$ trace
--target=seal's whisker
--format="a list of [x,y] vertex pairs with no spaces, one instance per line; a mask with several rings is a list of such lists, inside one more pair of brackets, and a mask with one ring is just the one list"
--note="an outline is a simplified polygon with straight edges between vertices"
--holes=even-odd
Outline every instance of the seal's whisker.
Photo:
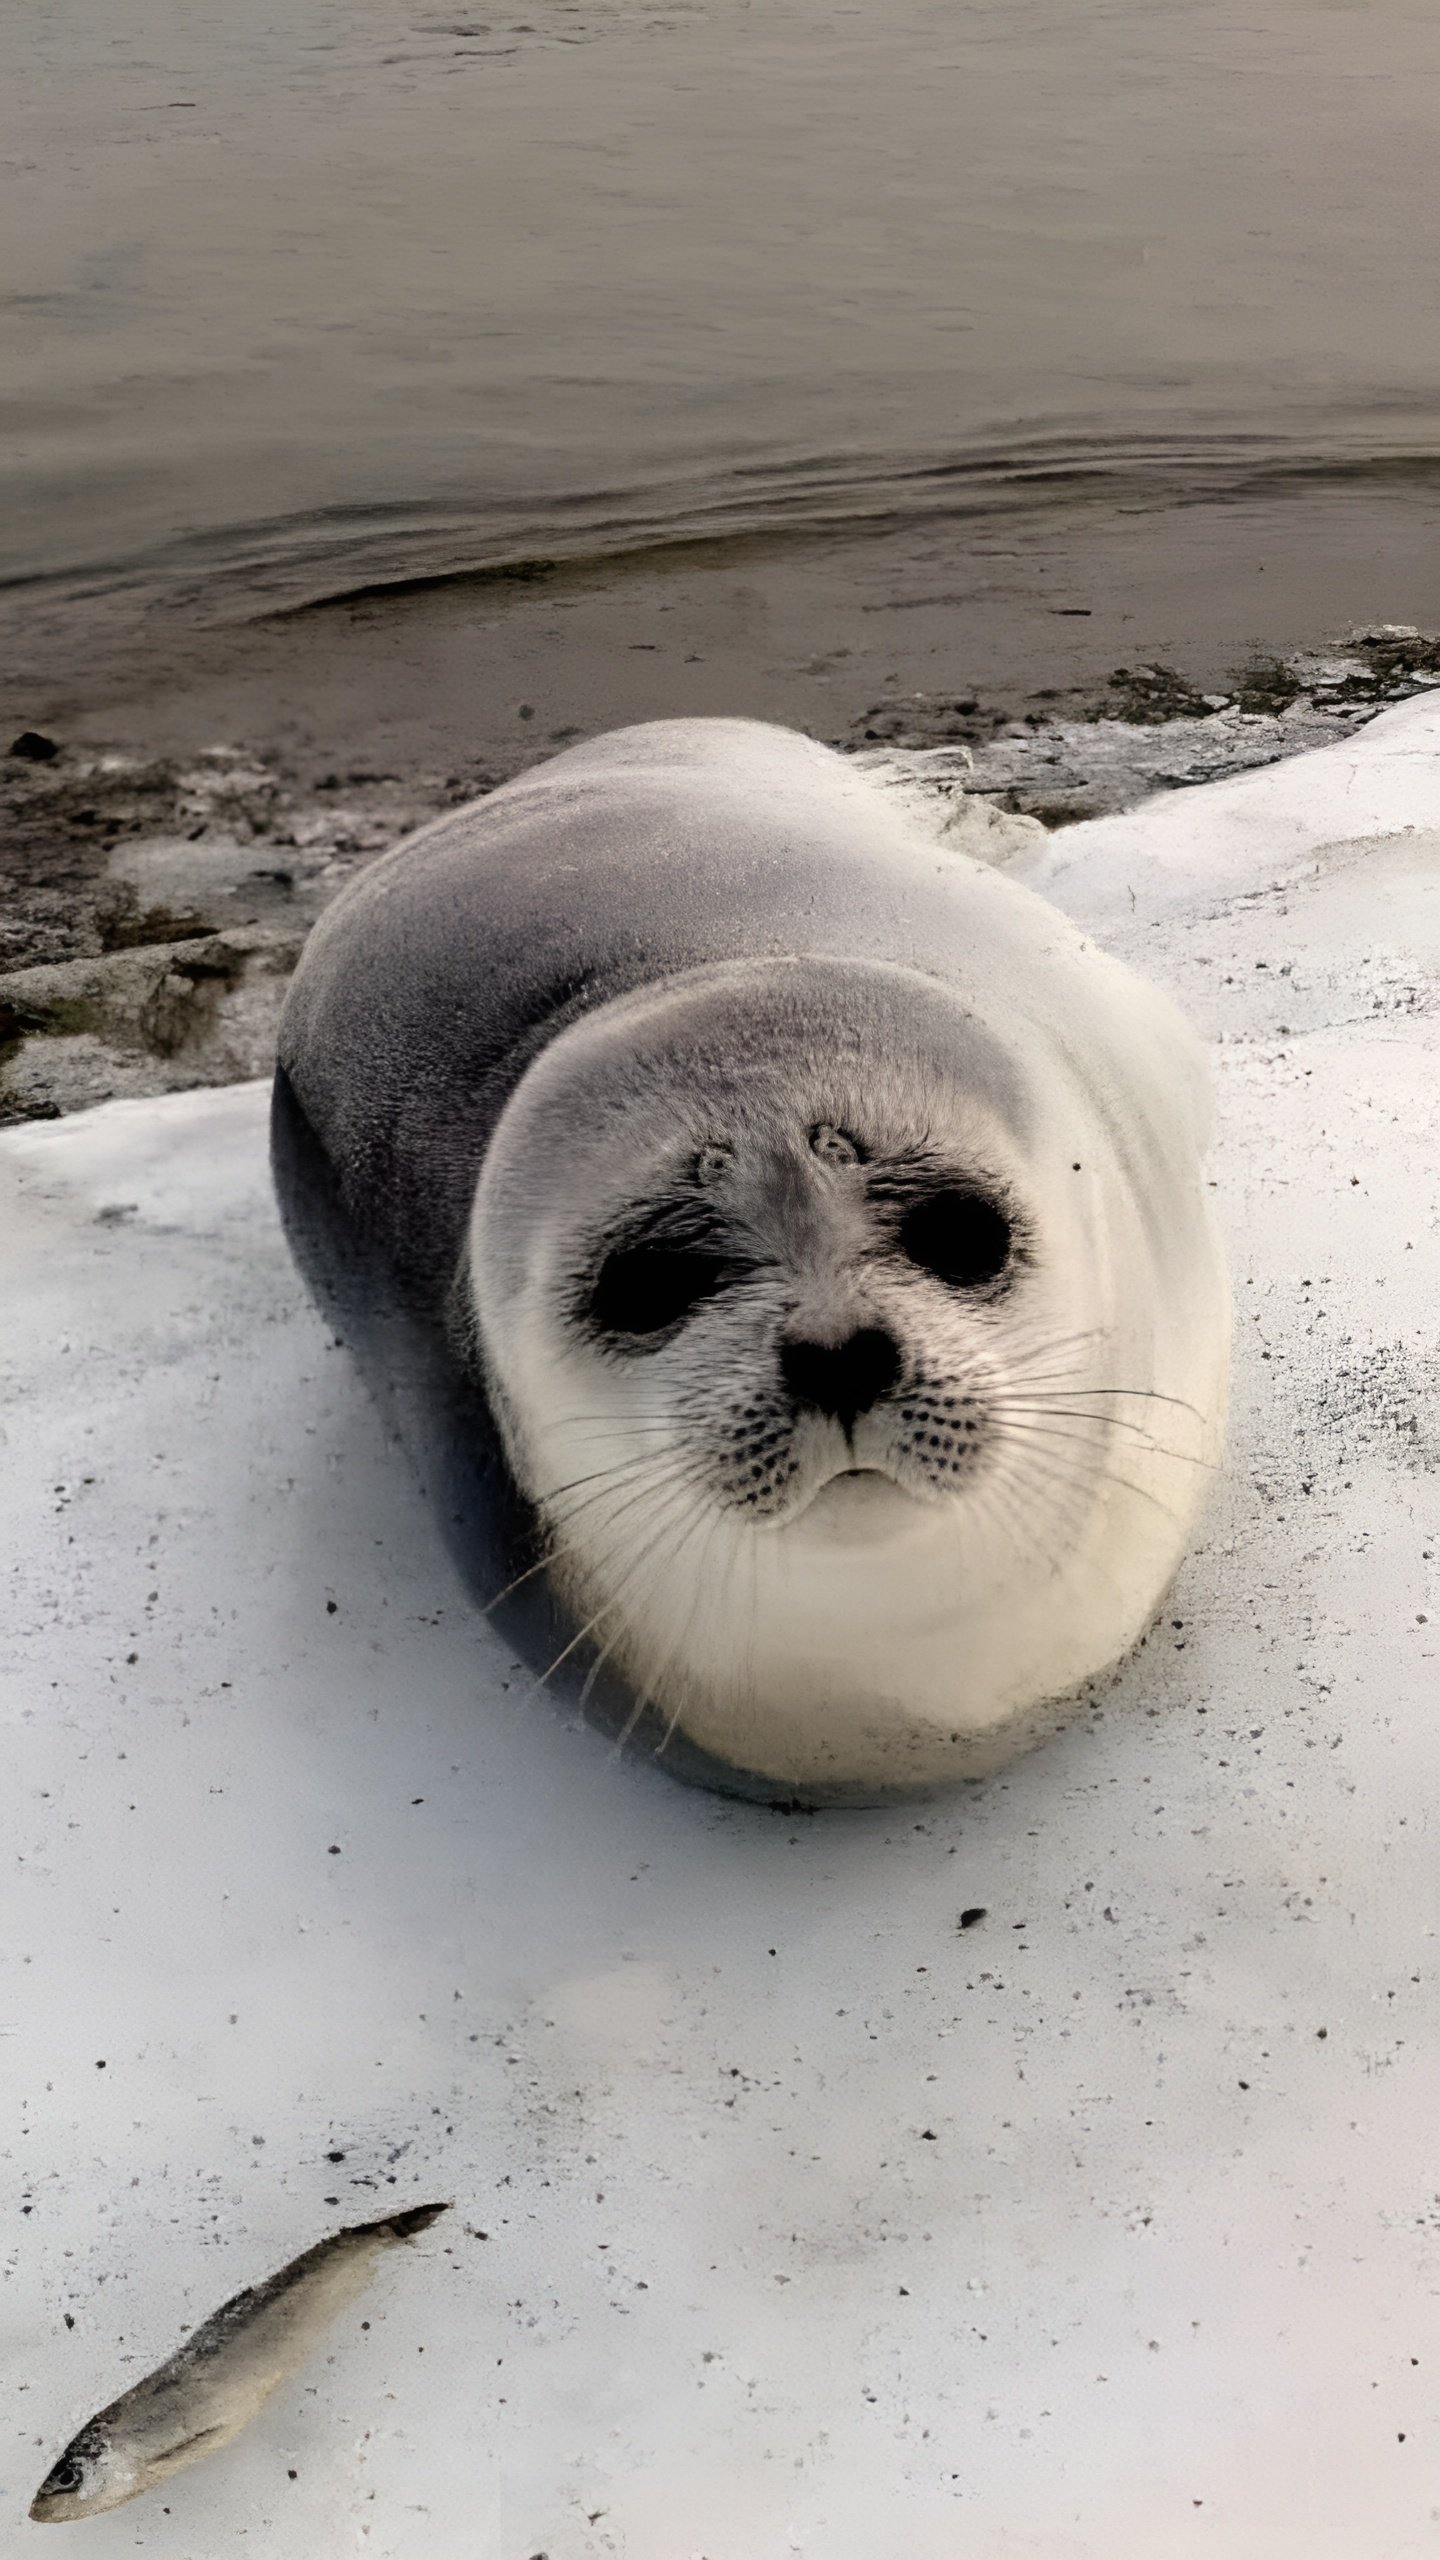
[[[995,1416],[1003,1429],[1025,1430],[1080,1449],[1098,1448],[1098,1439],[1087,1435],[1088,1424],[1106,1433],[1115,1427],[1108,1418],[1085,1415],[1047,1416],[1043,1408],[1010,1407]],[[1169,1463],[1211,1469],[1213,1462],[1169,1446],[1137,1430],[1129,1440],[1120,1443],[1121,1449],[1137,1456],[1152,1456]]]
[[[1011,1449],[1007,1475],[991,1479],[986,1493],[1011,1533],[1021,1558],[1036,1552],[1045,1553],[1053,1546],[1053,1528],[1058,1521],[1069,1535],[1077,1531],[1094,1496],[1094,1480],[1077,1479],[1072,1469],[1056,1469],[1045,1463],[1040,1451]],[[1114,1576],[1101,1568],[1107,1583],[1118,1589]]]
[[1093,1328],[1067,1333],[1029,1333],[1019,1326],[1007,1341],[1006,1369],[1017,1384],[1065,1383],[1067,1392],[1130,1394],[1183,1405],[1197,1414],[1199,1410],[1182,1398],[1130,1382],[1101,1382],[1072,1360],[1063,1367],[1042,1370],[1034,1364],[1043,1358],[1056,1359],[1107,1339],[1104,1328]]
[[1092,1425],[1102,1430],[1128,1432],[1135,1445],[1173,1462],[1213,1468],[1215,1462],[1161,1440],[1145,1430],[1144,1426],[1126,1416],[1101,1413],[1073,1406],[1053,1406],[1035,1399],[1008,1397],[993,1402],[992,1413],[1003,1422],[1006,1416],[1013,1413],[1041,1416],[1059,1425]]
[[[619,1612],[619,1623],[587,1674],[580,1698],[584,1709],[604,1661],[626,1633],[624,1605],[641,1573],[658,1559],[672,1565],[686,1541],[694,1519],[704,1517],[703,1506],[696,1504],[689,1522],[682,1512],[678,1537],[653,1536],[633,1560],[605,1602],[575,1632],[533,1684],[537,1693],[607,1618]],[[653,1470],[649,1480],[631,1493],[611,1513],[607,1528],[638,1511],[646,1502],[668,1500],[693,1474],[687,1462],[679,1458],[667,1469]],[[603,1578],[632,1542],[629,1534],[609,1540],[602,1552],[586,1561]],[[577,1511],[586,1509],[603,1496],[592,1493],[576,1506],[562,1526],[568,1526]],[[643,1518],[638,1527],[644,1536]]]
[[[588,1513],[603,1505],[600,1525],[603,1532],[614,1531],[653,1496],[677,1496],[693,1479],[687,1466],[678,1463],[671,1470],[650,1475],[627,1491],[621,1488],[623,1499],[613,1501],[603,1492],[589,1494],[555,1522],[559,1539],[573,1549],[574,1541],[571,1534]],[[608,1553],[613,1554],[625,1543],[611,1537]]]
[[[622,1606],[625,1597],[640,1571],[651,1559],[655,1549],[653,1545],[643,1553],[623,1576],[608,1600],[578,1628],[560,1652],[537,1678],[534,1685],[537,1690],[543,1687],[595,1630],[607,1616]],[[599,1563],[603,1572],[609,1558],[600,1558]]]
[[[1043,1492],[1026,1486],[1023,1470],[1018,1481],[1012,1481],[1007,1490],[1012,1499],[1008,1507],[1012,1528],[1017,1521],[1022,1532],[1026,1532],[1026,1545],[1016,1541],[1022,1560],[1035,1549],[1036,1540],[1028,1534],[1026,1497],[1033,1501],[1035,1512],[1052,1512],[1068,1493],[1070,1499],[1060,1510],[1061,1520],[1078,1515],[1083,1509],[1090,1490],[1062,1477],[1056,1478],[1047,1472],[1042,1478]],[[1087,1570],[1098,1575],[1117,1596],[1121,1591],[1120,1579],[1112,1569],[1092,1557]]]
[[[483,1607],[481,1614],[487,1616],[533,1577],[561,1559],[566,1551],[563,1535],[558,1535],[544,1554],[510,1582]],[[688,1470],[681,1464],[665,1474],[654,1473],[624,1504],[617,1505],[611,1516],[616,1519],[622,1517],[639,1497],[652,1491],[663,1492],[682,1481]],[[608,1476],[606,1483],[579,1503],[573,1504],[555,1526],[561,1531],[569,1531],[584,1513],[620,1487]],[[629,1469],[613,1471],[626,1482],[630,1480]]]
[[[1031,1511],[1024,1498],[1027,1491],[1023,1481],[1008,1480],[991,1472],[975,1499],[975,1512],[982,1521],[987,1512],[992,1512],[1009,1535],[1022,1558],[1032,1552],[1036,1546],[1035,1517],[1042,1508],[1037,1498]],[[960,1535],[963,1549],[963,1530]]]
[[[658,1562],[668,1569],[675,1563],[689,1535],[694,1517],[700,1515],[701,1507],[697,1503],[688,1522],[682,1513],[676,1536],[665,1538],[657,1534],[636,1561],[634,1569],[621,1586],[616,1599],[632,1585],[640,1571]],[[588,1672],[580,1694],[580,1705],[583,1712],[604,1663],[626,1632],[626,1620],[622,1612],[619,1623],[597,1655]],[[619,1739],[622,1744],[632,1730],[639,1710],[635,1710],[627,1720]]]
[[662,1465],[650,1452],[640,1454],[551,1490],[547,1489],[540,1497],[540,1507],[544,1509],[559,1505],[573,1491],[581,1495],[580,1499],[567,1503],[562,1516],[567,1525],[607,1496],[607,1492],[623,1490],[640,1478],[658,1484],[693,1471],[690,1460],[681,1451],[674,1451],[668,1465]]
[[[685,1627],[680,1636],[665,1652],[658,1663],[643,1670],[637,1686],[637,1703],[618,1737],[617,1748],[622,1748],[635,1730],[647,1707],[653,1703],[671,1665],[683,1653],[704,1577],[697,1574],[692,1584],[691,1610]],[[659,1560],[667,1570],[672,1570],[697,1528],[704,1525],[708,1507],[696,1502],[687,1518],[681,1520],[679,1537],[669,1543]],[[718,1515],[709,1512],[711,1536],[719,1525]]]
[[674,1417],[669,1415],[622,1415],[594,1413],[590,1414],[568,1414],[557,1417],[557,1422],[567,1430],[592,1428],[605,1434],[634,1436],[644,1431],[674,1432]]
[[655,1463],[653,1454],[649,1451],[639,1451],[617,1460],[611,1466],[594,1469],[553,1487],[546,1486],[540,1498],[547,1503],[556,1501],[573,1491],[600,1482],[607,1481],[620,1474],[633,1472]]
[[534,1498],[541,1507],[561,1501],[570,1491],[603,1485],[609,1482],[624,1483],[648,1471],[658,1477],[677,1466],[693,1466],[693,1455],[677,1445],[672,1448],[648,1448],[629,1452],[613,1460],[609,1465],[590,1469],[584,1474],[551,1487],[541,1484]]
[[[1173,1521],[1181,1515],[1176,1507],[1165,1503],[1151,1490],[1138,1484],[1110,1465],[1097,1469],[1088,1491],[1092,1493],[1112,1484],[1149,1503],[1166,1520]],[[1017,1472],[1027,1468],[1063,1485],[1068,1479],[1071,1471],[1039,1450],[1032,1449],[1016,1453]],[[1027,1426],[1012,1426],[1017,1432],[1025,1430]],[[1052,1436],[1033,1432],[1033,1438]]]
[[[599,1650],[588,1672],[581,1690],[579,1704],[582,1714],[586,1707],[602,1668],[626,1633],[627,1620],[622,1616],[614,1631]],[[649,1701],[648,1691],[640,1694],[615,1739],[614,1749],[617,1756],[622,1752],[637,1726]],[[685,1542],[683,1535],[661,1560],[673,1564]],[[658,1539],[648,1552],[645,1561],[653,1561],[660,1549]]]
[[515,1592],[549,1567],[556,1559],[560,1551],[558,1547],[552,1546],[548,1551],[517,1576],[481,1608],[480,1616],[487,1617]]
[[643,1540],[647,1533],[647,1506],[657,1508],[663,1517],[663,1508],[682,1488],[682,1479],[645,1485],[617,1506],[604,1525],[613,1534],[582,1558],[589,1577],[605,1577],[617,1563],[623,1564],[628,1554],[632,1559],[630,1569],[615,1596],[644,1564],[649,1549],[633,1554],[634,1542],[637,1536]]
[[[617,1737],[616,1752],[621,1752],[633,1734],[672,1664],[683,1651],[685,1639],[683,1635],[665,1654],[657,1668],[644,1675],[642,1684],[637,1684],[636,1704]],[[662,1559],[667,1568],[673,1568],[695,1530],[705,1516],[703,1507],[697,1504],[688,1520],[682,1525],[682,1534],[667,1550]],[[712,1514],[712,1530],[718,1524]],[[692,1598],[691,1619],[694,1614],[694,1602]],[[656,1751],[664,1747],[663,1738]],[[612,1642],[618,1641],[622,1628]]]
[[757,1674],[757,1638],[759,1618],[760,1552],[757,1538],[752,1535],[746,1542],[749,1565],[750,1587],[750,1605],[746,1615],[747,1637],[745,1654],[746,1676],[744,1693],[753,1708],[759,1689]]
[[[612,1654],[624,1631],[623,1622],[597,1651],[583,1682],[578,1701],[579,1712],[584,1715],[597,1682],[605,1664]],[[631,1728],[631,1721],[628,1717],[616,1747],[621,1747]]]
[[[632,1488],[624,1503],[616,1505],[612,1518],[622,1518],[638,1498],[651,1491],[663,1492],[683,1482],[693,1472],[687,1459],[677,1450],[673,1465],[662,1469],[645,1453],[618,1462],[614,1468],[601,1470],[545,1494],[538,1505],[541,1509],[576,1487],[593,1486],[583,1499],[568,1505],[561,1518],[550,1524],[558,1533],[544,1553],[482,1606],[481,1615],[486,1617],[518,1589],[559,1560],[565,1552],[564,1532],[571,1530],[584,1513],[617,1492]],[[636,1488],[634,1480],[644,1472],[646,1480]]]
[[650,1693],[648,1688],[638,1692],[634,1706],[615,1737],[612,1756],[619,1759],[632,1738],[650,1702]]
[[1094,1499],[1095,1484],[1077,1481],[1071,1471],[1053,1468],[1038,1461],[1038,1456],[1026,1452],[1029,1462],[1015,1467],[1012,1473],[1012,1485],[1018,1499],[1032,1504],[1035,1512],[1060,1521],[1069,1535],[1078,1531]]
[[1018,1324],[1008,1338],[1007,1357],[1018,1360],[1051,1356],[1058,1357],[1069,1352],[1077,1352],[1105,1338],[1103,1329],[1095,1327],[1068,1331],[1031,1329]]
[[[700,1593],[704,1588],[711,1550],[720,1521],[718,1514],[711,1517],[710,1529],[699,1560],[700,1568],[693,1581],[691,1607],[684,1631],[662,1667],[661,1678],[669,1671],[671,1662],[686,1651],[697,1613]],[[682,1693],[670,1716],[653,1755],[657,1759],[663,1754],[673,1737],[678,1725],[684,1702]]]
[[1072,1372],[1037,1373],[1017,1368],[1014,1381],[1021,1386],[1043,1387],[1049,1394],[1068,1398],[1078,1396],[1115,1396],[1163,1404],[1186,1412],[1203,1422],[1206,1418],[1201,1409],[1184,1399],[1149,1389],[1111,1385],[1093,1381],[1067,1385],[1063,1382]]
[[[1093,1459],[1096,1472],[1103,1472],[1108,1462],[1105,1446],[1099,1437],[1088,1434],[1083,1425],[1072,1425],[1068,1419],[1062,1423],[1011,1409],[994,1415],[996,1422],[1003,1435],[1013,1440],[1043,1441],[1066,1447]],[[1135,1454],[1153,1454],[1146,1450]]]

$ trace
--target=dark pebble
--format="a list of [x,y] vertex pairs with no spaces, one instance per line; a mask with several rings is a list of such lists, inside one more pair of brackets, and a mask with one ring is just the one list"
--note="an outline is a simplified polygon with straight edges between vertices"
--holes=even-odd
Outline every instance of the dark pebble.
[[57,742],[43,733],[32,730],[23,730],[12,742],[9,752],[12,757],[35,762],[48,762],[57,757],[60,751]]

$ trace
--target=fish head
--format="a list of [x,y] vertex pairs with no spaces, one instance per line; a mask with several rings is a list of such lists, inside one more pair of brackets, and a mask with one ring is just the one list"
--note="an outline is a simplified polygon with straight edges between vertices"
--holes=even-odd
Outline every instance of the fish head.
[[146,2465],[99,2422],[91,2422],[74,2437],[44,2479],[30,2506],[30,2518],[37,2522],[63,2522],[97,2514],[127,2501],[147,2482]]

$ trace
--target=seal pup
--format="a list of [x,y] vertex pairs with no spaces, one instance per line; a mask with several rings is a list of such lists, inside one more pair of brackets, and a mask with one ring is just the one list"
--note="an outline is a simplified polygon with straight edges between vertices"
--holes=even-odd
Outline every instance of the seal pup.
[[450,2207],[441,2203],[415,2207],[330,2235],[263,2281],[229,2299],[158,2368],[90,2420],[53,2464],[30,2506],[30,2519],[43,2524],[79,2520],[117,2507],[232,2442],[315,2345],[334,2318],[366,2288],[380,2256],[429,2228]]
[[840,755],[766,723],[700,719],[646,724],[574,747],[421,832],[360,875],[317,923],[289,992],[280,1028],[275,1130],[281,1205],[303,1266],[389,1397],[477,1589],[488,1601],[522,1578],[543,1606],[518,1636],[543,1674],[569,1664],[589,1705],[708,1782],[786,1802],[876,1797],[987,1771],[1030,1741],[1142,1635],[1180,1561],[1221,1441],[1228,1302],[1202,1168],[1208,1112],[1202,1052],[1172,1003],[1012,878],[936,844]]

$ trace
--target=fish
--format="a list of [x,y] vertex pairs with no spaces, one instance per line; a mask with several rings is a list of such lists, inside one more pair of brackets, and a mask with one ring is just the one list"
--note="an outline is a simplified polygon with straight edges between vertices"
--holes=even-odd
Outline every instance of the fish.
[[235,2295],[183,2341],[171,2357],[82,2427],[49,2470],[28,2511],[41,2524],[78,2520],[118,2507],[233,2441],[312,2348],[328,2324],[363,2291],[381,2254],[429,2228],[450,2206],[434,2202],[341,2230],[302,2253],[264,2281]]

